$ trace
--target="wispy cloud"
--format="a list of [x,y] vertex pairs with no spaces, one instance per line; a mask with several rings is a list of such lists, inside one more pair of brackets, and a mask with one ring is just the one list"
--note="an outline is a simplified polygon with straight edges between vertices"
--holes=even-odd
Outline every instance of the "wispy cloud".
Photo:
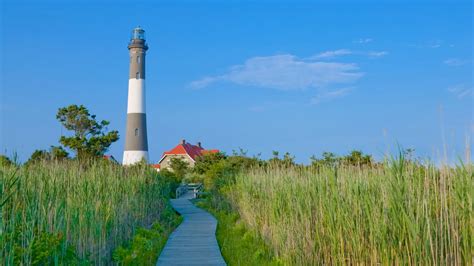
[[428,47],[431,48],[437,48],[441,47],[442,43],[439,41],[438,41],[428,44]]
[[349,94],[354,88],[355,87],[350,87],[346,88],[343,88],[335,90],[327,91],[322,91],[317,95],[311,99],[311,104],[319,104],[323,102],[327,102],[335,99],[343,97]]
[[373,41],[373,39],[371,38],[360,38],[357,40],[353,41],[354,43],[363,44],[369,43]]
[[386,55],[389,53],[386,51],[369,51],[371,52],[367,52],[367,55],[370,57],[381,57]]
[[432,40],[422,43],[416,43],[406,44],[409,46],[419,48],[425,48],[436,49],[441,47],[444,45],[444,41],[442,40]]
[[448,91],[453,94],[459,99],[462,99],[469,96],[473,96],[473,88],[471,87],[469,87],[464,84],[457,84],[459,85],[455,85],[448,88]]
[[323,52],[312,57],[310,58],[313,59],[323,59],[332,58],[345,55],[349,55],[353,52],[347,49],[337,49],[339,50],[327,51]]
[[206,87],[215,82],[220,80],[222,78],[218,76],[214,77],[205,77],[199,80],[194,81],[190,83],[190,87],[196,89],[202,88]]
[[449,66],[461,66],[469,62],[466,60],[464,60],[456,58],[450,58],[445,60],[444,59],[443,63]]
[[347,49],[337,49],[339,50],[335,50],[327,51],[323,52],[310,57],[307,59],[314,60],[325,60],[332,59],[343,56],[350,55],[367,56],[371,58],[380,57],[387,55],[389,53],[386,51],[355,51]]
[[222,75],[205,77],[190,83],[191,88],[198,89],[206,87],[219,82],[229,82],[244,86],[250,86],[283,90],[302,90],[312,88],[323,88],[335,84],[353,83],[363,76],[363,73],[359,71],[357,64],[351,63],[327,62],[311,61],[297,58],[296,56],[289,54],[259,57],[255,57],[248,59],[241,65],[232,66],[228,72]]

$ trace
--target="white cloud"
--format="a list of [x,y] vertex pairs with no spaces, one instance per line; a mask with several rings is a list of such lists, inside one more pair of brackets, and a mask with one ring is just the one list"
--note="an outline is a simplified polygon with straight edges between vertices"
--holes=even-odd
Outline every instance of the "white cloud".
[[373,39],[371,38],[361,38],[359,39],[354,41],[354,43],[363,44],[368,43],[373,41]]
[[191,88],[197,89],[201,88],[206,87],[211,84],[219,80],[221,78],[219,77],[205,77],[201,79],[191,82],[190,85]]
[[311,104],[319,104],[323,102],[327,102],[335,99],[343,97],[349,94],[354,88],[353,87],[349,87],[347,88],[343,88],[335,90],[329,91],[322,91],[317,95],[311,99]]
[[422,43],[408,44],[408,46],[419,48],[429,48],[433,49],[440,48],[442,45],[443,47],[444,41],[442,40],[433,40],[426,42]]
[[347,49],[337,49],[339,50],[327,51],[326,51],[312,57],[310,58],[313,59],[320,59],[333,58],[338,56],[349,55],[353,52]]
[[377,57],[381,57],[386,55],[389,53],[386,51],[354,51],[346,49],[337,49],[339,50],[327,51],[326,51],[308,58],[310,60],[316,60],[331,59],[336,57],[348,55],[352,55],[367,56],[372,58]]
[[208,76],[190,83],[190,87],[197,89],[206,87],[217,82],[230,82],[239,85],[278,89],[279,90],[302,90],[310,88],[323,88],[334,84],[353,83],[363,76],[356,64],[350,63],[307,61],[290,54],[259,57],[254,57],[247,60],[241,65],[236,65],[231,67],[228,73],[218,76]]
[[462,99],[469,96],[473,96],[473,89],[472,87],[470,88],[463,84],[457,84],[459,85],[455,85],[448,88],[448,91],[456,96],[457,98]]
[[386,55],[389,53],[386,51],[371,51],[366,54],[370,57],[381,57]]
[[465,60],[464,60],[456,58],[451,58],[444,60],[443,63],[449,66],[461,66],[467,63],[469,61]]

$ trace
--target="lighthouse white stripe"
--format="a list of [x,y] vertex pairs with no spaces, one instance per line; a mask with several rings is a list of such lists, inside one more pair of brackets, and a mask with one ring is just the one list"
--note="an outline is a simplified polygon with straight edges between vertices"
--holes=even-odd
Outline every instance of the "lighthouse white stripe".
[[128,103],[127,112],[128,113],[145,113],[146,108],[145,103],[145,80],[143,79],[129,79]]
[[143,159],[146,159],[144,160],[148,161],[148,152],[146,151],[124,151],[123,160],[123,164],[126,165],[131,165],[139,162]]

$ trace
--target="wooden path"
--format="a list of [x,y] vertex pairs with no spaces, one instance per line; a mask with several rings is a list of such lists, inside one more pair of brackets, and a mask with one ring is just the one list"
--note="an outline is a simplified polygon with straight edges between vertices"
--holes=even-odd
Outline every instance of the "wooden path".
[[157,262],[157,265],[226,265],[219,248],[215,235],[217,223],[216,219],[209,213],[195,206],[189,201],[190,195],[183,195],[183,197],[176,199],[172,199],[171,203],[174,209],[184,217],[183,221],[178,227],[170,236]]

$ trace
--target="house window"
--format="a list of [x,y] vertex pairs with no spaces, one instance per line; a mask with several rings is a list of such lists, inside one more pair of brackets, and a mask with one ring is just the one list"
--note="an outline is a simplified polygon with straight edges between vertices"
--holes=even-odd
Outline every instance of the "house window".
[[139,79],[140,77],[140,73],[138,72],[136,72],[136,79]]
[[139,136],[139,130],[137,127],[135,130],[135,136]]

